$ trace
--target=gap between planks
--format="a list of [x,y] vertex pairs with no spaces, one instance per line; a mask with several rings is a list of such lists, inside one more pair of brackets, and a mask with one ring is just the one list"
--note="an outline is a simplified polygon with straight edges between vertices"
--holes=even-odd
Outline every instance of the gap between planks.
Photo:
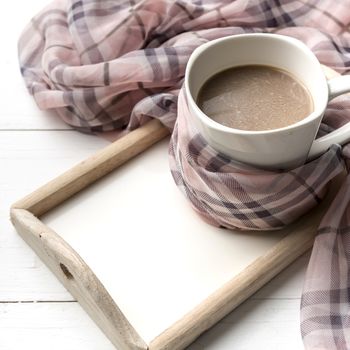
[[20,301],[22,300],[14,301],[8,300],[10,301],[2,300],[4,301],[0,301],[0,304],[34,304],[39,303],[37,304],[50,303],[76,303],[79,301],[73,300],[26,300]]
[[59,131],[68,132],[66,131],[72,132],[72,131],[76,133],[77,131],[73,129],[44,129],[32,129],[28,128],[28,129],[13,128],[5,129],[7,128],[2,128],[1,130],[0,128],[0,132],[41,132],[45,131],[49,132],[54,131]]

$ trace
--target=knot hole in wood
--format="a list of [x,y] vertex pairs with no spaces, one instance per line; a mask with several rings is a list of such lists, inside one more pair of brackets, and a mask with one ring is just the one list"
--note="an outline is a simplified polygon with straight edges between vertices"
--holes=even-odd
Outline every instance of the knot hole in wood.
[[70,280],[70,279],[74,279],[74,278],[70,271],[69,270],[64,264],[60,263],[60,267],[62,271],[66,277],[66,278]]

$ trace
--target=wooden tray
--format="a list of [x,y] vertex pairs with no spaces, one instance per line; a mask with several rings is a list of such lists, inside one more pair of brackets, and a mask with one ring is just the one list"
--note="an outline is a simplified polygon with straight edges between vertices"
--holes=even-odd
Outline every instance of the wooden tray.
[[[183,349],[202,333],[223,317],[311,247],[318,224],[336,189],[332,189],[321,205],[292,225],[280,231],[244,233],[214,228],[202,222],[173,183],[167,163],[167,140],[160,142],[128,163],[120,166],[168,135],[168,131],[155,119],[120,139],[16,203],[11,207],[11,220],[19,233],[77,300],[118,349]],[[89,189],[79,192],[90,185]]]

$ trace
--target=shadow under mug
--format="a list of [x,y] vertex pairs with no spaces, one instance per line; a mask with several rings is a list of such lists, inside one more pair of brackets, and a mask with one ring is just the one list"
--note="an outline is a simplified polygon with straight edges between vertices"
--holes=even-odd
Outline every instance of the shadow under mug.
[[[191,117],[191,121],[208,143],[215,149],[237,161],[268,169],[287,169],[296,167],[303,164],[307,159],[312,159],[327,151],[332,144],[343,144],[350,141],[350,123],[322,137],[315,140],[318,129],[329,100],[339,95],[350,91],[350,76],[341,76],[327,81],[321,66],[314,54],[299,40],[285,36],[274,34],[262,34],[245,34],[226,37],[214,40],[200,46],[192,54],[186,67],[185,80],[185,89]],[[249,131],[236,129],[225,126],[216,122],[203,113],[196,103],[199,90],[208,79],[215,74],[231,67],[256,64],[270,66],[286,70],[300,80],[308,90],[313,100],[314,110],[309,116],[294,124],[281,128],[263,131]]]

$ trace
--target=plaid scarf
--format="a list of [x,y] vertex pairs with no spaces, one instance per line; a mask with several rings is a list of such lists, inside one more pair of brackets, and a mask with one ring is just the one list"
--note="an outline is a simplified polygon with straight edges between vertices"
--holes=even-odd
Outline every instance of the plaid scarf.
[[[304,42],[316,55],[321,62],[343,74],[350,70],[350,0],[263,0],[187,0],[56,0],[34,18],[24,31],[19,42],[19,56],[21,71],[27,87],[41,109],[53,108],[69,124],[82,131],[93,132],[121,129],[132,130],[155,117],[173,131],[170,146],[170,167],[176,183],[188,198],[196,211],[211,224],[232,228],[268,230],[283,227],[299,217],[321,201],[330,180],[345,169],[350,155],[350,147],[333,146],[323,156],[296,169],[284,173],[259,170],[244,165],[238,166],[229,159],[213,150],[187,121],[187,104],[181,88],[186,64],[192,51],[201,44],[220,37],[249,32],[273,32],[294,37]],[[350,349],[350,205],[350,179],[348,176],[321,224],[315,242],[306,277],[301,307],[301,328],[306,349]],[[350,97],[342,96],[331,102],[328,107],[319,131],[321,136],[350,121]]]

